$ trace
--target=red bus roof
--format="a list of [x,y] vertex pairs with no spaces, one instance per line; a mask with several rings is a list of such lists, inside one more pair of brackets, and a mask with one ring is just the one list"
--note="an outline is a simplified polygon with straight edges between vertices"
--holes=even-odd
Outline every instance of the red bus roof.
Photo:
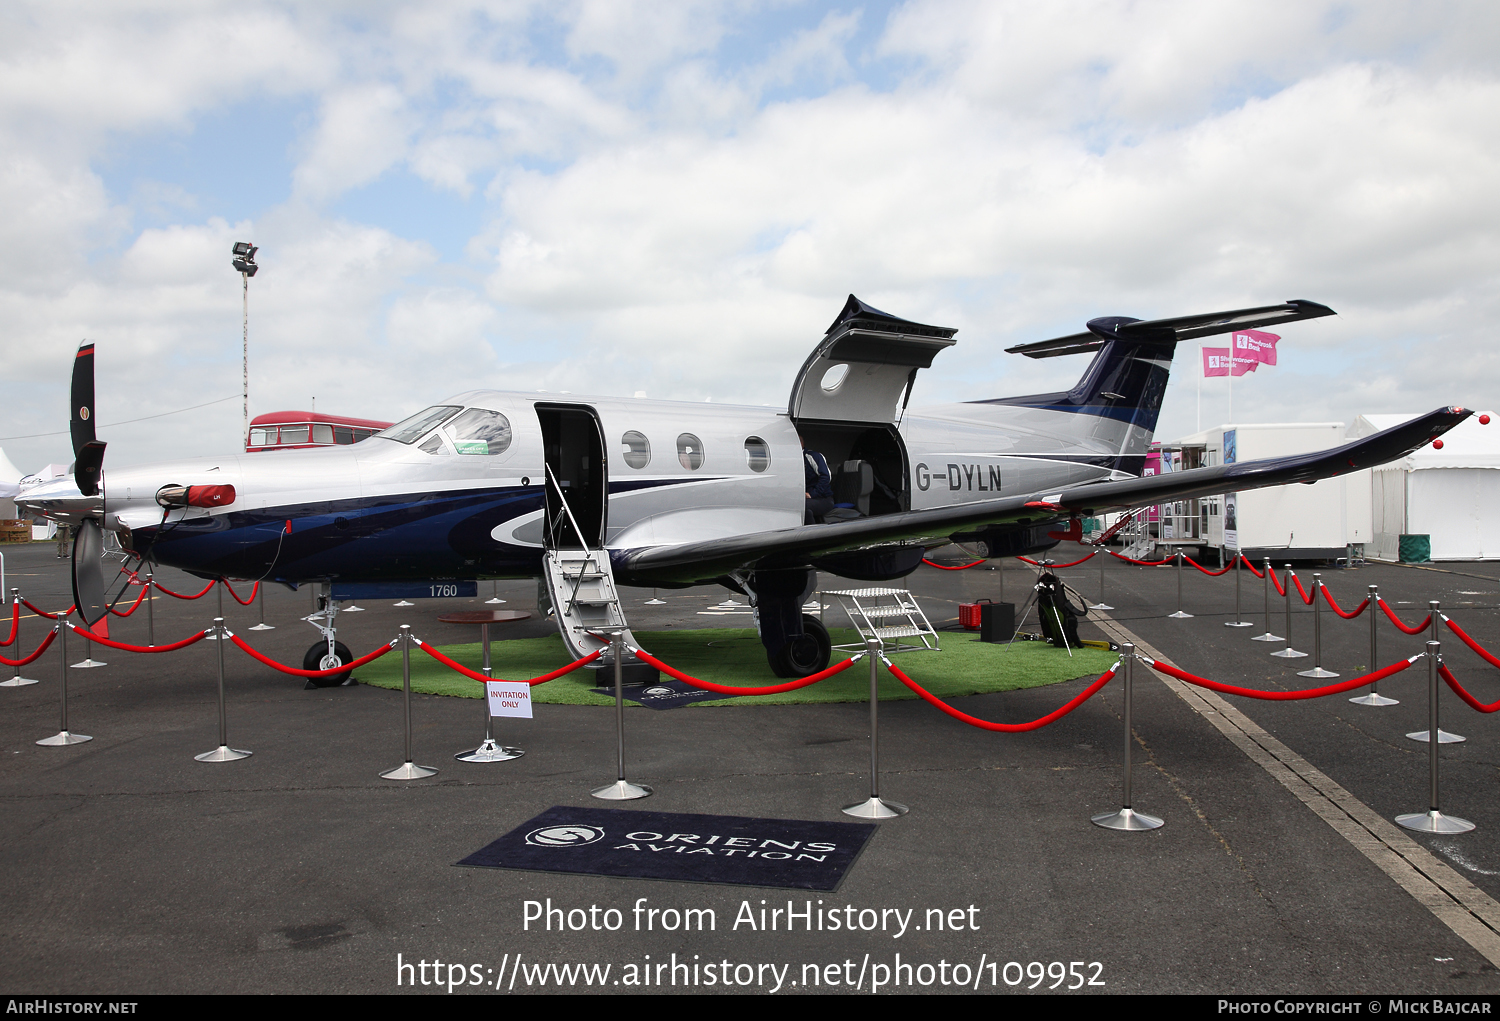
[[331,415],[302,411],[278,411],[259,415],[251,420],[250,427],[270,425],[316,423],[348,426],[378,430],[382,430],[390,426],[391,422]]

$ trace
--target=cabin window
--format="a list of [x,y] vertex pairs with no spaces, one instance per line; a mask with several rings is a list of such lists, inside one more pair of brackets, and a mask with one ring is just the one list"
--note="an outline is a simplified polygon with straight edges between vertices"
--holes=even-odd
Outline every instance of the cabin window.
[[298,444],[306,444],[309,440],[309,426],[305,425],[281,426],[281,445]]
[[333,426],[325,424],[314,424],[312,427],[312,441],[315,443],[321,443],[330,444],[334,443]]
[[[457,406],[433,406],[389,427],[376,435],[410,445],[420,439],[437,426],[463,409]],[[356,442],[360,438],[356,430]]]
[[445,455],[449,452],[442,441],[442,437],[437,433],[435,433],[417,448],[428,454],[435,455]]
[[349,445],[355,442],[354,431],[348,427],[336,426],[334,429],[334,443],[341,445]]
[[276,430],[273,428],[269,429],[265,428],[253,428],[250,432],[250,446],[266,446],[276,444]]
[[821,386],[824,391],[830,393],[837,391],[849,372],[849,364],[838,364],[830,367],[824,374],[821,381]]
[[357,443],[374,435],[379,435],[375,431],[363,429],[354,429],[352,442]]
[[494,455],[502,453],[510,446],[512,438],[511,426],[506,416],[497,412],[472,407],[443,428],[459,454],[480,455]]
[[704,449],[701,440],[695,435],[688,433],[682,433],[677,439],[677,449],[680,464],[687,470],[696,470],[701,467],[704,461]]
[[750,469],[755,472],[764,472],[769,465],[770,455],[769,446],[762,438],[753,436],[746,439],[745,448],[747,463]]
[[649,464],[651,457],[650,442],[644,434],[635,430],[631,430],[624,433],[621,440],[623,451],[623,459],[628,466],[634,469],[643,469]]

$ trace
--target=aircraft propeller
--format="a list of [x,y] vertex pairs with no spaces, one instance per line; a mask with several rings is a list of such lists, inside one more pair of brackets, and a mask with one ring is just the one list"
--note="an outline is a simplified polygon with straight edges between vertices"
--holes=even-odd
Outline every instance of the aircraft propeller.
[[[74,454],[74,480],[83,496],[101,495],[101,471],[106,444],[96,438],[95,408],[94,345],[84,340],[78,351],[73,368],[70,399],[71,409],[70,431]],[[103,538],[99,520],[92,516],[81,518],[76,527],[72,558],[72,585],[75,604],[86,626],[102,636],[107,636],[108,601],[102,566]],[[99,512],[102,517],[103,507],[101,498]]]

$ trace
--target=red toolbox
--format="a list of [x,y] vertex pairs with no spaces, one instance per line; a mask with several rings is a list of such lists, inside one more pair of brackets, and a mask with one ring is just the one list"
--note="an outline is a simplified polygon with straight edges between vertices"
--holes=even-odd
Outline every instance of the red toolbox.
[[988,599],[982,599],[974,603],[960,603],[959,608],[959,621],[962,627],[967,630],[979,630],[981,626],[981,605],[992,602]]

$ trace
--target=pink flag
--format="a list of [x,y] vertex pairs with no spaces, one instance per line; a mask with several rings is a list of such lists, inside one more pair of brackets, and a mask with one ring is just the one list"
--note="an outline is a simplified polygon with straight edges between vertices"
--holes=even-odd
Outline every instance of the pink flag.
[[1215,348],[1203,347],[1202,351],[1203,359],[1203,373],[1204,377],[1225,376],[1230,375],[1230,348]]
[[[1243,360],[1252,360],[1257,363],[1275,366],[1277,362],[1276,344],[1280,337],[1263,331],[1253,330],[1246,330],[1232,333],[1232,343],[1236,362]],[[1242,371],[1254,371],[1253,367]]]

